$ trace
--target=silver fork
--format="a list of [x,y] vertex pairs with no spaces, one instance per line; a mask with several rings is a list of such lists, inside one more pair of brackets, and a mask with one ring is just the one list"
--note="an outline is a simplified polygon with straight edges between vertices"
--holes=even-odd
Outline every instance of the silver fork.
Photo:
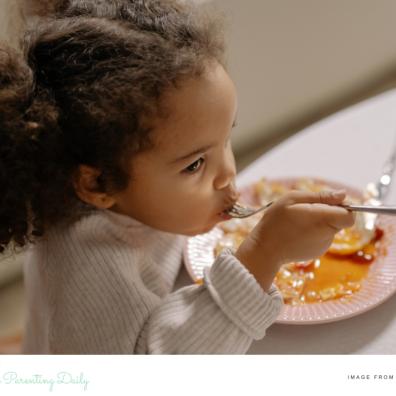
[[[388,215],[396,215],[396,206],[380,206],[362,205],[340,204],[341,205],[336,205],[351,211],[358,212],[363,212],[379,214]],[[257,213],[266,209],[272,205],[275,201],[271,201],[264,206],[257,208],[253,208],[246,206],[236,202],[233,207],[229,210],[227,212],[231,217],[236,218],[244,218],[249,217]]]
[[263,206],[258,208],[254,208],[248,207],[243,205],[238,202],[235,203],[232,208],[227,211],[227,214],[234,218],[244,218],[249,217],[257,213],[266,209],[273,204],[274,201],[270,201],[270,202]]

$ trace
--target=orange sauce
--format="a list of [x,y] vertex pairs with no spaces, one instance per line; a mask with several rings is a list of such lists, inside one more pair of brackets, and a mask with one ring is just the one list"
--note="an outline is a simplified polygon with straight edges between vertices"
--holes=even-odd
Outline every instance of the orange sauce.
[[296,263],[289,264],[276,275],[275,282],[283,293],[284,297],[285,303],[293,305],[325,301],[333,299],[337,299],[349,296],[360,289],[362,280],[367,276],[371,263],[373,262],[378,252],[378,241],[383,237],[383,231],[377,228],[375,238],[361,250],[353,254],[344,256],[327,253],[318,259],[313,261],[308,265],[303,266]]

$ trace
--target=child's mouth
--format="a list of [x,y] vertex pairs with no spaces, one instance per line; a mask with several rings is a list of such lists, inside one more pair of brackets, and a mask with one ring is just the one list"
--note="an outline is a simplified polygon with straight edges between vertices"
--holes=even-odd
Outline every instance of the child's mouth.
[[230,205],[225,208],[227,209],[224,209],[220,214],[219,212],[219,216],[223,219],[221,220],[228,220],[232,218],[232,216],[230,216],[229,212],[233,206],[234,205]]
[[228,210],[222,212],[218,215],[223,219],[221,220],[230,220],[232,217],[228,214]]

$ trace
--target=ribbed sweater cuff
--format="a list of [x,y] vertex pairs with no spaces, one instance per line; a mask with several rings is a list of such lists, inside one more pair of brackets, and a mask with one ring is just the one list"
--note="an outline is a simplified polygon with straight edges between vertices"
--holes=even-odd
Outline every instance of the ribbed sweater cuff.
[[211,267],[204,270],[204,282],[212,297],[217,304],[229,318],[233,322],[243,331],[256,340],[263,338],[267,329],[276,319],[280,311],[282,304],[282,298],[280,293],[273,283],[268,293],[264,291],[253,276],[228,249],[225,249],[216,259]]

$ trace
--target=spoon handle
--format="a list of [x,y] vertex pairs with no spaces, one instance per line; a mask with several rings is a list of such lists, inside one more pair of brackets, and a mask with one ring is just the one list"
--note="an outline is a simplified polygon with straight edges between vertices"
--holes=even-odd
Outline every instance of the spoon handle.
[[382,206],[361,205],[354,205],[342,204],[338,206],[340,206],[348,210],[354,211],[357,212],[364,212],[380,214],[389,215],[396,215],[396,206]]

